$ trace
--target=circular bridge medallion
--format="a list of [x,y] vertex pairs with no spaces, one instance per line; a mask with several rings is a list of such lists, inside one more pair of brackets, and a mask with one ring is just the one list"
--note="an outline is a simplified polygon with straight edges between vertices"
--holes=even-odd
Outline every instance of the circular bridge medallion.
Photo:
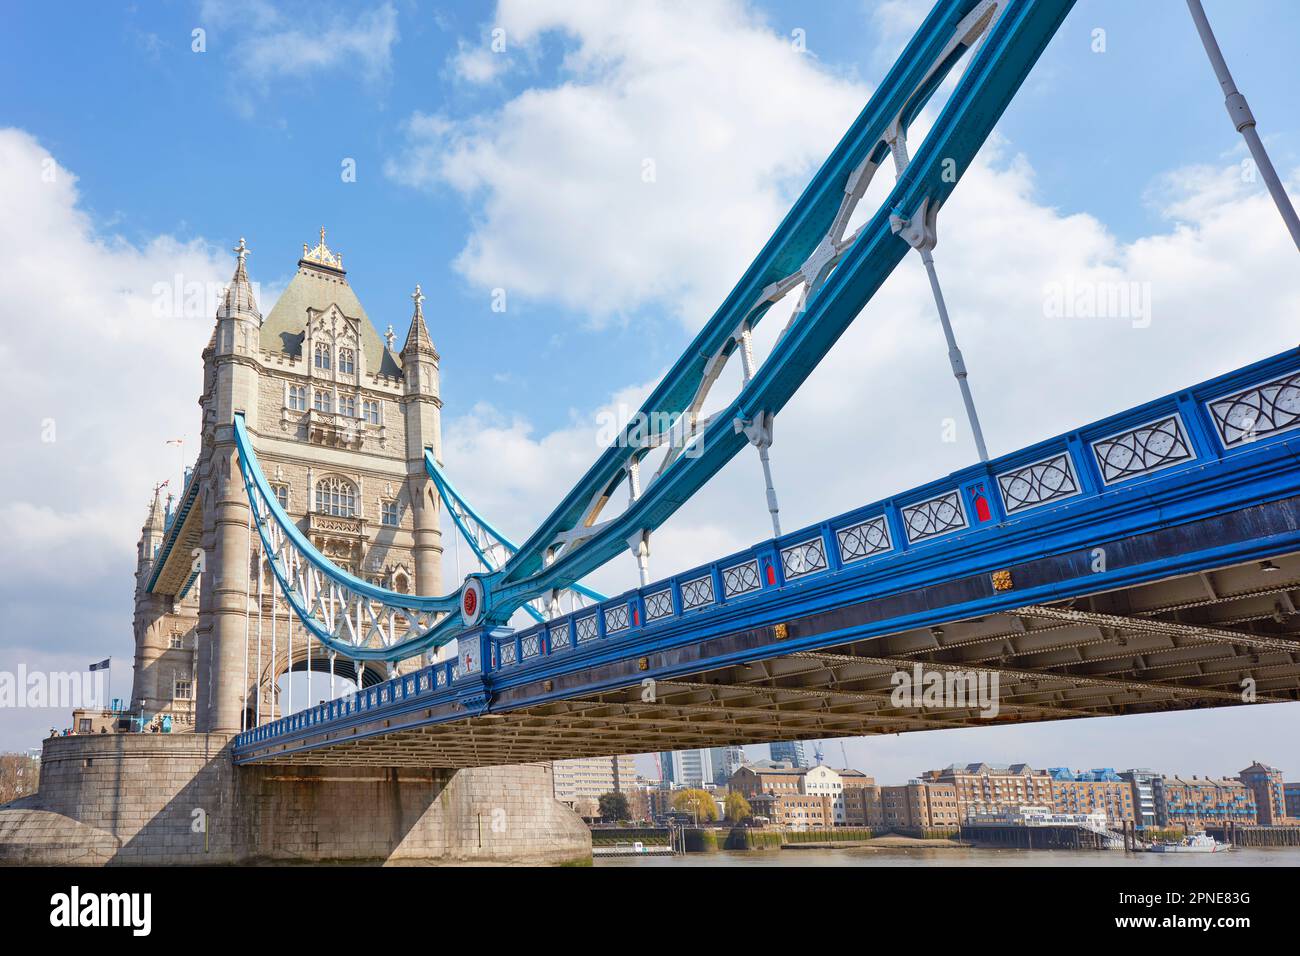
[[483,588],[481,582],[476,578],[468,578],[462,591],[461,604],[461,610],[464,623],[468,628],[475,625],[481,617],[483,608]]

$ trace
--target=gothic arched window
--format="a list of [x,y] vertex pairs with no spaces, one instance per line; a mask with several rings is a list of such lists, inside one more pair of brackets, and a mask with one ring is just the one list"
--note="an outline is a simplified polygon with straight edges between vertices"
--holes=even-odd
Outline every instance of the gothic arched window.
[[338,477],[331,476],[319,480],[316,485],[316,512],[323,514],[340,517],[354,517],[357,512],[357,494],[355,486],[346,480]]
[[331,368],[331,352],[330,348],[327,344],[317,343],[314,349],[314,365],[317,369],[328,370]]
[[341,348],[338,353],[338,369],[340,373],[347,374],[353,374],[355,365],[354,351],[350,348]]

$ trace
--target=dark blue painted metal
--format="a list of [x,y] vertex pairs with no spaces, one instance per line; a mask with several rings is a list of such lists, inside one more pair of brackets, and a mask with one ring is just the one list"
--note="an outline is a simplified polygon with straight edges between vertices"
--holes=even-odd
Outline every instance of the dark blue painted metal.
[[[980,594],[959,605],[918,611],[857,626],[849,632],[825,632],[780,644],[769,656],[1072,597],[1300,550],[1300,523],[1238,544],[1203,540],[1141,562],[1109,562],[1104,571],[1094,571],[1088,558],[1090,548],[1300,494],[1300,430],[1283,430],[1225,449],[1207,411],[1208,402],[1300,370],[1300,352],[1292,350],[980,465],[975,465],[923,486],[619,596],[602,605],[509,636],[512,641],[546,637],[553,628],[569,629],[569,646],[545,652],[507,666],[490,666],[474,679],[475,707],[481,694],[501,691],[551,678],[586,674],[605,664],[714,637],[1008,567],[1050,555],[1069,555],[1077,575],[1048,585]],[[849,563],[838,560],[819,571],[769,585],[764,573],[759,590],[727,601],[721,586],[721,572],[749,560],[768,561],[783,549],[819,536],[830,554],[838,552],[835,532],[881,515],[890,519],[893,548]],[[1183,414],[1195,458],[1170,467],[1105,486],[1088,470],[1093,442],[1176,410]],[[1063,451],[1068,452],[1082,483],[1080,494],[1006,517],[996,476]],[[996,518],[914,543],[909,542],[898,519],[903,508],[982,480]],[[579,622],[594,614],[600,622],[606,610],[667,588],[673,592],[674,614],[606,636],[577,645]],[[340,718],[328,719],[322,708],[250,731],[236,739],[236,760],[271,741],[290,744],[326,724],[368,713],[349,704]],[[418,706],[459,701],[465,691],[446,663],[418,672],[429,693],[419,695]],[[714,583],[714,599],[703,609],[684,611],[682,584],[708,575]],[[551,694],[537,694],[523,704],[609,689],[594,680]],[[490,646],[505,638],[478,631],[464,637],[484,643],[481,660],[492,662]],[[453,720],[465,713],[451,710],[432,721]],[[719,657],[709,667],[735,662]]]
[[[170,519],[164,531],[163,539],[155,556],[153,571],[146,586],[147,593],[153,593],[167,559],[177,543],[181,529],[185,520],[198,498],[198,468],[189,471],[186,485],[182,492],[176,510],[170,515]],[[177,599],[185,597],[198,575],[196,571],[189,576],[177,595]]]

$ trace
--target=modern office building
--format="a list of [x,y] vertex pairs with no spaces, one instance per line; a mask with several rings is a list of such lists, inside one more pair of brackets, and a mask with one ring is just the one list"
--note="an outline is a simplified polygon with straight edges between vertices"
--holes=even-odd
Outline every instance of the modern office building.
[[633,789],[636,779],[633,757],[629,755],[553,761],[553,774],[555,798],[580,811],[590,809],[590,804],[604,794],[612,792],[628,793]]
[[786,761],[796,768],[807,768],[809,764],[805,750],[805,745],[803,741],[786,741],[773,743],[769,745],[770,758],[774,761]]
[[710,747],[709,754],[712,770],[712,782],[720,786],[726,786],[734,772],[749,762],[742,747],[738,746]]
[[1129,783],[1132,793],[1135,821],[1136,825],[1140,830],[1157,826],[1157,820],[1155,803],[1154,782],[1160,775],[1155,771],[1144,768],[1136,768],[1120,772],[1119,776]]
[[664,781],[679,787],[699,787],[713,782],[713,776],[710,752],[704,748],[671,752],[662,752],[659,756],[660,771]]

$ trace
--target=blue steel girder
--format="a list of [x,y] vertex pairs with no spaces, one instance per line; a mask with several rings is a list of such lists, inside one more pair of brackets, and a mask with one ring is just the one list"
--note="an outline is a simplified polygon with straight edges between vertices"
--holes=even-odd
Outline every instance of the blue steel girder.
[[[197,511],[195,506],[199,504],[199,468],[196,462],[181,493],[175,510],[171,513],[154,561],[153,571],[146,584],[146,593],[156,593],[164,578],[180,582],[175,588],[175,596],[178,600],[184,598],[198,577],[199,573],[191,555],[176,551],[185,536],[197,541],[198,531],[191,521],[201,522],[201,506]],[[175,562],[184,562],[184,567],[180,571],[176,571]]]
[[[425,449],[425,466],[445,507],[461,535],[486,570],[496,571],[517,552],[517,546],[477,512],[459,492],[435,458],[432,449]],[[581,600],[598,604],[606,599],[604,595],[580,584],[576,584],[564,590],[577,599],[571,601],[576,607]],[[532,603],[523,605],[523,610],[539,624],[548,617]],[[560,603],[560,596],[556,595],[556,603]]]
[[280,505],[259,464],[242,413],[235,414],[234,431],[238,462],[252,512],[252,520],[268,563],[286,601],[307,630],[325,646],[355,661],[395,661],[411,655],[396,649],[417,645],[417,652],[442,646],[455,636],[431,636],[436,621],[458,607],[457,596],[436,597],[407,595],[373,585],[340,569],[319,552]]
[[[919,214],[933,219],[1073,4],[1073,0],[948,0],[936,4],[864,108],[736,286],[619,436],[510,559],[498,570],[470,577],[452,596],[401,599],[410,607],[437,607],[440,612],[462,605],[467,589],[476,592],[472,625],[505,623],[515,610],[546,594],[569,587],[662,524],[749,442],[744,430],[778,413],[910,249],[895,232],[897,224]],[[696,421],[704,399],[726,360],[737,348],[748,349],[748,333],[776,299],[802,284],[805,298],[765,361],[754,371],[746,367],[746,383],[726,409],[706,421]],[[959,59],[970,49],[975,50],[955,89],[920,148],[901,170],[885,202],[854,235],[842,235],[872,176],[891,153],[906,158],[906,129]],[[468,626],[465,618],[447,613],[425,631],[412,631],[370,657],[393,661],[447,644]],[[654,448],[664,448],[665,460],[642,492],[615,518],[597,521],[612,492]],[[358,580],[309,555],[306,561],[348,594],[365,594]],[[340,643],[316,623],[303,623],[330,648]],[[241,457],[253,458],[251,444],[241,448]],[[265,510],[279,522],[275,501]]]
[[[890,216],[910,217],[928,201],[931,210],[941,207],[1069,9],[1070,0],[999,3],[943,2],[934,8],[864,110],[733,291],[640,409],[629,425],[499,573],[485,577],[492,621],[502,622],[524,600],[579,579],[622,552],[630,540],[661,525],[748,443],[736,424],[752,422],[781,409],[910,249],[894,232]],[[642,432],[647,422],[678,421],[692,410],[718,356],[730,354],[742,324],[755,322],[767,310],[770,286],[800,269],[835,228],[844,228],[846,197],[856,200],[889,150],[890,137],[906,127],[966,47],[965,38],[982,23],[986,36],[940,117],[876,214],[838,254],[841,258],[734,401],[695,434],[691,454],[679,454],[620,515],[598,526],[574,545],[556,547],[557,540],[573,539],[575,529],[592,525],[610,493],[649,449]],[[462,625],[450,618],[439,626],[454,631]],[[997,14],[990,27],[981,16]]]
[[[481,628],[464,641],[474,660],[441,664],[402,679],[414,682],[409,693],[394,682],[356,699],[335,702],[243,734],[236,743],[236,759],[262,759],[270,747],[321,746],[306,741],[356,724],[411,712],[416,723],[453,721],[488,712],[502,715],[526,707],[714,669],[1033,607],[1048,617],[1070,617],[1070,608],[1043,608],[1052,602],[1108,593],[1244,565],[1283,592],[1300,586],[1300,400],[1300,351],[1292,350],[1004,456],[610,599],[597,607],[516,632]],[[1207,639],[1270,654],[1300,655],[1296,635],[1220,631]],[[936,515],[935,502],[951,502],[948,522],[937,528],[915,516]],[[1250,564],[1291,555],[1288,571]],[[1186,625],[1152,618],[1142,626],[1178,629]],[[1205,700],[1241,699],[1239,694],[1204,693]],[[1170,684],[1175,694],[1198,690]]]

